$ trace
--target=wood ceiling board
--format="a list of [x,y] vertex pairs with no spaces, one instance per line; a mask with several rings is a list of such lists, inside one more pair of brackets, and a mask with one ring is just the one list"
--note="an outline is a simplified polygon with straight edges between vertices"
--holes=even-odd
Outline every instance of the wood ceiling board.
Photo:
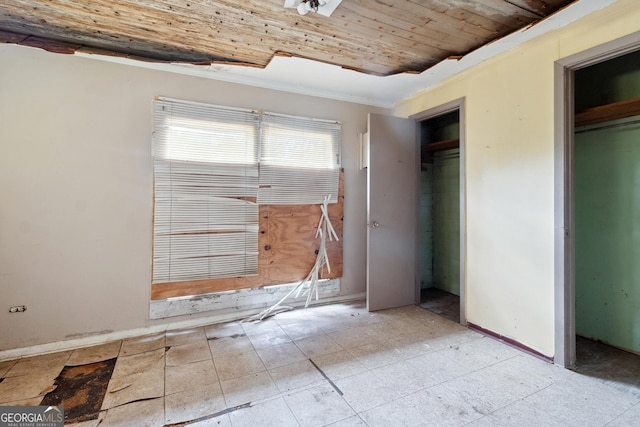
[[14,0],[0,6],[0,30],[50,40],[40,43],[45,49],[59,51],[61,43],[88,51],[97,49],[128,57],[141,57],[162,62],[235,63],[266,67],[275,54],[293,55],[377,75],[387,75],[402,72],[421,72],[450,56],[461,56],[539,19],[572,2],[567,0],[343,0],[330,18],[313,13],[301,16],[293,9],[285,9],[281,0],[118,0],[53,1],[39,0]]
[[521,8],[537,14],[542,17],[550,14],[550,10],[554,11],[560,9],[568,3],[562,0],[511,0],[508,2]]
[[0,43],[4,43],[19,44],[24,40],[28,38],[30,36],[22,34],[18,34],[13,32],[4,31],[0,30]]
[[383,29],[395,35],[412,41],[417,44],[421,44],[432,47],[447,53],[452,49],[464,49],[468,45],[470,40],[474,41],[478,40],[477,36],[467,37],[460,35],[458,31],[451,30],[450,34],[446,34],[440,31],[433,30],[427,26],[431,19],[409,14],[382,14],[377,10],[373,10],[366,1],[357,0],[345,2],[340,9],[345,12],[339,17],[345,20],[350,19],[355,15],[357,21],[372,28]]

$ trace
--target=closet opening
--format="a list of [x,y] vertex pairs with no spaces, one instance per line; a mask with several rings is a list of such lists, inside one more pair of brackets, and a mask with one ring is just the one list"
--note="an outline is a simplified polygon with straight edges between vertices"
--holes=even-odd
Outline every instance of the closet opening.
[[460,130],[460,110],[455,110],[433,117],[428,118],[420,122],[420,153],[421,159],[419,205],[419,242],[418,253],[420,296],[420,306],[458,323],[461,322],[461,231]]
[[588,375],[605,376],[622,384],[640,381],[640,331],[637,320],[640,315],[640,267],[637,256],[640,248],[640,50],[579,69],[574,71],[574,99],[575,121],[573,133],[574,147],[573,179],[575,311],[576,361],[574,369]]

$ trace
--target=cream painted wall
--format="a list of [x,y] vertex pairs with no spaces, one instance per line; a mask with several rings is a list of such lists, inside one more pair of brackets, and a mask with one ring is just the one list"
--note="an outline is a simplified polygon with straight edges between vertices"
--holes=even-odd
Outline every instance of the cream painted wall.
[[554,61],[640,30],[640,11],[637,0],[620,0],[610,6],[558,30],[553,31],[493,58],[443,82],[398,105],[393,111],[396,116],[409,116],[459,98],[465,97],[466,188],[467,194],[466,313],[469,322],[516,340],[548,356],[554,355],[554,101]]
[[[152,220],[151,100],[156,95],[292,114],[339,120],[343,122],[343,160],[345,172],[344,275],[341,294],[350,295],[365,291],[366,195],[366,174],[358,169],[358,133],[366,130],[368,111],[389,112],[365,106],[232,84],[77,57],[53,54],[35,49],[2,44],[0,48],[0,259],[0,351],[105,333],[142,328],[159,323],[149,320]],[[8,307],[21,304],[28,306],[26,313],[8,314]]]

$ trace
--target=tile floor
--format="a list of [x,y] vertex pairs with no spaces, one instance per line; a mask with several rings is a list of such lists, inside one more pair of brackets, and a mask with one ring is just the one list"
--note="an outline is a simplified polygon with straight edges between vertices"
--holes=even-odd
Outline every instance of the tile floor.
[[65,366],[93,363],[118,357],[96,420],[73,424],[77,426],[306,426],[430,426],[434,425],[505,426],[640,426],[640,385],[619,388],[610,378],[600,378],[563,369],[528,355],[417,306],[367,313],[363,304],[340,304],[286,312],[259,323],[229,323],[171,332],[92,347],[0,363],[0,405],[37,405],[54,386],[53,381]]

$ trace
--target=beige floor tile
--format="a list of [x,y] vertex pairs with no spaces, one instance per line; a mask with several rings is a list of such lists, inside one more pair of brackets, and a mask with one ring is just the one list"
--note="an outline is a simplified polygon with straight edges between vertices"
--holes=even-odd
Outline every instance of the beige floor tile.
[[292,342],[291,338],[279,327],[269,330],[267,330],[259,334],[254,334],[248,336],[254,348],[257,349],[268,347],[275,345],[283,344]]
[[5,378],[22,376],[27,375],[31,376],[38,375],[57,377],[64,367],[71,354],[71,350],[62,352],[48,354],[20,359],[5,374]]
[[477,339],[457,345],[451,345],[449,348],[442,350],[442,354],[464,366],[474,370],[489,366],[499,362],[522,354],[522,352],[488,337]]
[[523,399],[531,404],[538,410],[542,410],[556,419],[561,421],[568,425],[604,425],[620,416],[638,404],[638,399],[626,393],[603,384],[592,378],[575,375],[557,382]]
[[367,426],[374,427],[407,426],[445,426],[448,424],[435,422],[431,424],[425,422],[424,418],[416,406],[415,402],[403,399],[398,400],[374,407],[359,414],[360,417],[365,421]]
[[626,427],[636,425],[640,422],[640,401],[635,406],[618,416],[609,423],[606,427]]
[[102,420],[100,418],[96,418],[98,419],[74,423],[65,423],[65,427],[98,427],[98,425],[100,425]]
[[164,425],[164,404],[165,398],[160,397],[158,398],[130,403],[115,407],[107,410],[103,420],[99,425],[106,427],[156,427]]
[[233,427],[228,414],[224,414],[212,418],[208,418],[200,421],[188,424],[188,427]]
[[337,315],[331,317],[323,316],[313,316],[312,314],[311,318],[314,325],[321,329],[324,333],[329,334],[335,332],[353,328],[360,326],[360,324],[350,318]]
[[350,348],[357,347],[373,343],[379,340],[375,336],[368,334],[372,330],[365,326],[361,326],[353,328],[340,330],[328,334],[329,337],[343,348]]
[[[566,423],[554,418],[543,410],[532,405],[525,401],[519,400],[511,404],[487,415],[467,425],[470,427],[498,427],[521,426],[529,426],[534,421],[536,426],[561,427],[567,427]],[[630,426],[634,424],[625,424],[624,427]]]
[[0,384],[0,404],[21,400],[31,399],[37,397],[41,400],[45,394],[55,389],[55,378],[54,374],[44,375],[40,373],[36,373],[32,375],[25,375],[5,378]]
[[169,347],[165,355],[167,366],[177,366],[205,360],[211,360],[211,353],[205,340],[199,341],[187,344]]
[[483,415],[487,415],[501,408],[511,404],[524,397],[536,391],[536,389],[521,383],[513,383],[504,379],[500,380],[491,378],[492,373],[482,370],[475,371],[461,377],[456,378],[441,384],[444,387],[450,391],[452,395],[456,395],[473,407],[475,411]]
[[278,389],[283,393],[291,391],[296,389],[308,387],[314,385],[318,385],[326,380],[310,361],[305,360],[303,361],[294,363],[284,366],[278,368],[270,369],[269,372]]
[[299,348],[294,343],[291,342],[257,349],[256,351],[262,361],[268,370],[276,367],[288,365],[295,362],[306,360],[307,358]]
[[407,362],[415,366],[425,373],[433,377],[438,384],[466,374],[473,371],[474,369],[460,364],[456,361],[448,357],[448,354],[441,350],[411,359],[407,360]]
[[294,319],[292,320],[282,320],[278,319],[278,323],[282,329],[292,340],[296,340],[313,336],[324,334],[324,332],[321,328],[310,321],[305,319],[303,320]]
[[272,317],[266,319],[261,321],[249,322],[242,322],[241,325],[247,336],[254,336],[261,335],[267,332],[272,331],[282,331],[282,329],[276,320]]
[[17,360],[6,360],[8,361],[4,361],[0,362],[0,378],[3,378],[8,371],[17,363]]
[[43,398],[43,396],[37,396],[35,397],[6,402],[0,402],[0,406],[39,406]]
[[84,348],[74,350],[66,363],[67,366],[76,366],[94,363],[110,359],[116,358],[119,354],[122,342],[120,341],[116,341],[110,343]]
[[347,351],[345,350],[334,353],[327,354],[313,358],[313,362],[333,381],[355,375],[369,370],[357,358]]
[[364,422],[360,416],[356,415],[336,422],[328,425],[327,427],[367,427],[366,423]]
[[409,395],[404,398],[377,407],[360,414],[369,426],[408,425],[427,425],[460,426],[465,425],[479,419],[485,415],[477,410],[471,403],[467,402],[459,395],[451,391],[442,385],[434,387]]
[[390,349],[400,357],[405,360],[411,359],[440,349],[442,348],[436,348],[430,343],[428,339],[424,339],[421,335],[406,335],[385,341],[384,345]]
[[165,396],[165,424],[171,424],[194,420],[220,412],[226,408],[225,402],[220,385],[216,383],[192,388],[188,390],[171,394]]
[[396,390],[400,395],[405,396],[435,385],[439,382],[437,378],[423,371],[406,361],[402,361],[394,364],[384,366],[370,371],[386,385],[392,389]]
[[349,353],[356,357],[361,363],[369,369],[374,369],[386,365],[396,363],[402,361],[402,358],[394,351],[386,346],[381,342],[374,343],[362,346],[348,349]]
[[284,399],[301,426],[306,427],[323,426],[357,415],[349,405],[330,385],[325,383],[316,387],[285,395]]
[[207,339],[216,338],[236,336],[241,336],[246,334],[241,322],[228,322],[226,323],[222,323],[205,326],[204,329],[205,335]]
[[157,350],[165,347],[165,333],[160,333],[158,334],[150,335],[134,338],[123,340],[121,349],[120,356],[130,356],[136,354]]
[[102,409],[108,409],[131,402],[142,399],[150,399],[164,396],[164,382],[165,370],[164,349],[158,349],[158,350],[141,353],[130,356],[118,358],[112,377],[109,383],[105,397],[102,405]]
[[310,337],[296,340],[294,342],[298,347],[308,358],[312,358],[326,354],[333,353],[344,349],[341,346],[331,339],[328,335],[324,334]]
[[210,384],[218,384],[218,378],[212,359],[177,366],[167,366],[165,369],[165,393],[166,395]]
[[208,344],[211,355],[215,358],[228,356],[232,356],[255,350],[251,341],[246,335],[242,334],[243,335],[237,335],[214,337],[208,339]]
[[268,373],[265,371],[245,376],[221,381],[221,384],[227,407],[233,407],[244,404],[253,402],[275,396],[280,392]]
[[218,376],[222,380],[226,380],[260,372],[266,371],[266,368],[256,351],[253,351],[231,356],[227,356],[218,358],[214,358],[214,362]]
[[233,427],[253,427],[257,426],[264,427],[298,427],[299,425],[295,417],[287,405],[282,397],[278,398],[240,409],[229,414],[230,421]]
[[292,321],[296,322],[301,321],[308,321],[310,318],[312,311],[313,313],[313,308],[310,310],[302,308],[296,308],[296,309],[284,311],[280,313],[273,317],[279,324],[283,321]]
[[350,377],[335,381],[336,386],[344,393],[343,397],[356,412],[361,412],[390,402],[399,399],[401,395],[398,390],[386,384],[371,372],[367,371]]
[[167,331],[165,334],[165,345],[169,347],[184,345],[189,344],[196,342],[200,342],[202,340],[206,340],[206,336],[203,327],[196,327],[198,328],[182,329],[183,330]]
[[392,319],[388,319],[383,322],[380,322],[369,325],[363,326],[363,332],[369,336],[373,337],[377,341],[382,341],[382,342],[399,337],[399,336],[406,335],[402,330],[398,329],[398,325],[394,323]]
[[467,376],[477,376],[482,381],[489,385],[508,391],[515,396],[519,398],[523,398],[547,387],[567,377],[563,372],[568,372],[559,367],[527,355],[522,354],[474,372]]
[[446,329],[446,327],[441,330],[437,330],[433,331],[429,334],[424,336],[424,338],[429,345],[435,350],[442,350],[454,346],[485,338],[483,335],[469,329],[460,329],[456,326],[455,330]]
[[415,406],[423,419],[424,425],[463,425],[479,419],[485,415],[482,407],[475,407],[472,403],[465,400],[460,393],[453,392],[444,385],[446,384],[441,384],[425,390],[415,393],[404,398],[408,403]]
[[398,331],[396,337],[408,335],[426,336],[433,331],[433,326],[427,321],[419,316],[411,316],[388,321]]

